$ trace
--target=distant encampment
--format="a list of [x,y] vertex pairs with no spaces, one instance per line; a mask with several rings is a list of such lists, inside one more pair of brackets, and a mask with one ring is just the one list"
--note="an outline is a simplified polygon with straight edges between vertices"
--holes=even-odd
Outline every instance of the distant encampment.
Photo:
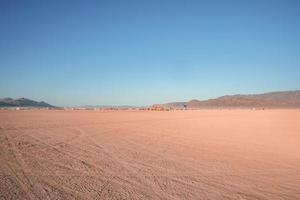
[[151,106],[98,106],[89,105],[77,107],[67,107],[63,108],[54,106],[40,100],[40,102],[24,98],[14,99],[10,98],[6,98],[0,99],[0,108],[16,109],[21,108],[25,109],[32,108],[37,108],[41,109],[46,108],[50,109],[81,110],[146,110],[165,111],[177,109],[181,110],[192,109],[216,109],[245,108],[250,109],[287,108],[300,108],[300,89],[295,91],[288,91],[274,92],[259,94],[249,94],[243,95],[239,94],[235,95],[227,95],[216,98],[215,99],[201,100],[194,99],[187,102],[176,102],[161,104],[155,104]]

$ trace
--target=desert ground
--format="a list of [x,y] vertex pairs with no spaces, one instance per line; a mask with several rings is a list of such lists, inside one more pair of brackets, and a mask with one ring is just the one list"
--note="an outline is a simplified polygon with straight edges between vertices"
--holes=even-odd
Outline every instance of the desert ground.
[[122,199],[201,199],[256,199],[281,200],[286,199],[295,200],[300,199],[300,110],[206,110],[157,112],[159,111],[54,111],[40,110],[0,111],[0,199]]

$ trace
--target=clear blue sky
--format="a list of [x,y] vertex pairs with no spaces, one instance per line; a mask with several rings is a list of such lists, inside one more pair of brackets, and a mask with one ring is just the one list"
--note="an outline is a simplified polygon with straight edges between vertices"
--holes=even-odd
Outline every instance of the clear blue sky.
[[0,97],[24,97],[46,101],[57,106],[94,104],[101,105],[144,105],[174,101],[211,98],[225,94],[248,93],[258,93],[271,91],[300,89],[300,1],[276,0],[265,1],[261,0],[179,1],[148,0],[126,1],[58,1],[28,1],[0,0]]

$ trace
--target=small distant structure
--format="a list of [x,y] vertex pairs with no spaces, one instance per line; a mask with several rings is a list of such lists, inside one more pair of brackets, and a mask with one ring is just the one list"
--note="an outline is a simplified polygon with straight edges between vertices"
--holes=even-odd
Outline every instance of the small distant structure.
[[166,109],[160,105],[153,105],[150,109],[150,110],[155,111],[163,111]]
[[184,106],[184,110],[187,110],[187,104],[182,105]]

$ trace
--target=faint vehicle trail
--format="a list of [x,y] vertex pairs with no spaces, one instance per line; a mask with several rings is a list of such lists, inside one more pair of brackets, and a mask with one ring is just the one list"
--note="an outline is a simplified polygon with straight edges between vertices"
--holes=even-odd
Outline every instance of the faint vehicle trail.
[[213,111],[139,112],[55,111],[19,111],[0,111],[0,199],[171,199],[204,199],[291,200],[300,199],[300,154],[300,128],[299,124],[300,114],[299,110],[268,110],[262,111],[240,110],[231,110]]

